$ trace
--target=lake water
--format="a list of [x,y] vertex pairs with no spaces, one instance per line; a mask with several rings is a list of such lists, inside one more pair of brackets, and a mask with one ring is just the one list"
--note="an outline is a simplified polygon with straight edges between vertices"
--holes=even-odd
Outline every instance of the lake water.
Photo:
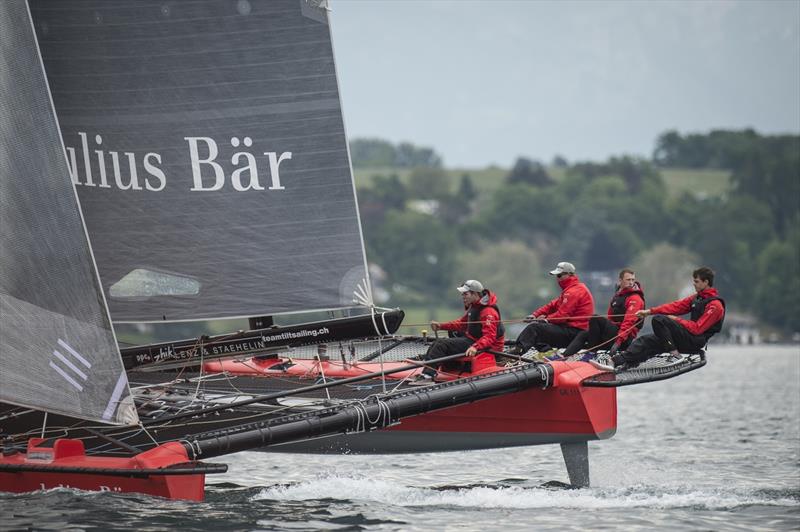
[[0,494],[1,529],[231,530],[532,530],[639,529],[780,530],[800,529],[800,347],[751,347],[713,346],[705,368],[670,380],[619,389],[617,434],[610,440],[589,443],[592,488],[564,490],[551,481],[567,482],[559,446],[404,456],[325,456],[242,453],[219,460],[231,465],[228,474],[209,477],[206,502],[192,503],[129,495],[114,495],[60,490],[20,495]]

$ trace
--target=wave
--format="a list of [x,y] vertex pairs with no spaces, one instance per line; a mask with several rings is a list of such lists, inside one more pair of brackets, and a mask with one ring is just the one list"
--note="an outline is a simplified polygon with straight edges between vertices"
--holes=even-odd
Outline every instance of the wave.
[[783,490],[702,488],[690,486],[661,486],[640,484],[626,487],[571,489],[555,489],[541,486],[529,487],[496,485],[424,487],[406,486],[387,481],[355,476],[332,475],[294,484],[268,487],[253,496],[253,500],[281,500],[288,501],[321,500],[355,501],[403,507],[450,507],[528,509],[545,508],[608,509],[641,507],[667,509],[672,508],[686,508],[712,510],[727,510],[746,506],[757,505],[800,507],[800,490]]

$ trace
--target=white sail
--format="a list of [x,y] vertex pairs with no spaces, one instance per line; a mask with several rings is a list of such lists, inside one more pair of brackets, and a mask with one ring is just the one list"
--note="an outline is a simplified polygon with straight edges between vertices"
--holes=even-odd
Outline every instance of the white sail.
[[344,129],[326,9],[317,1],[300,0],[172,2],[132,0],[74,2],[31,0],[32,12],[61,129],[113,321],[166,321],[248,316],[353,307],[356,287],[368,276]]
[[138,420],[97,277],[48,90],[27,5],[24,0],[0,1],[0,401],[55,413],[114,424],[131,424]]

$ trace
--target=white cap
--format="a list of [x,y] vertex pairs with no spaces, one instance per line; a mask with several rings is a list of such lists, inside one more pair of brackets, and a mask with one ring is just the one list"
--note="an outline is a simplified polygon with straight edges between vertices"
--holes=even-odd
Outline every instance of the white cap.
[[564,273],[570,273],[575,274],[576,270],[574,265],[568,262],[559,262],[554,270],[548,272],[552,275],[558,275]]
[[476,280],[467,280],[460,286],[456,288],[460,293],[464,293],[470,291],[478,293],[482,293],[484,289],[482,283]]

